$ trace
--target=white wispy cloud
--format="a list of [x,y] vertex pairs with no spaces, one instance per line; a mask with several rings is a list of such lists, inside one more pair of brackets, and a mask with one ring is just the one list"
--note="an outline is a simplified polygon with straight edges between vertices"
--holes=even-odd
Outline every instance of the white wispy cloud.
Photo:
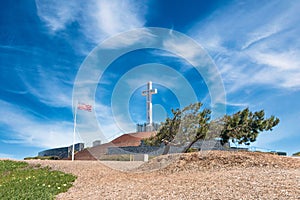
[[134,28],[142,27],[145,22],[144,16],[147,9],[146,5],[142,3],[130,0],[115,1],[97,0],[93,0],[88,2],[82,1],[72,1],[64,0],[56,2],[51,2],[43,0],[36,0],[37,12],[41,20],[45,22],[51,32],[55,33],[55,32],[63,30],[69,25],[74,22],[78,23],[80,26],[80,31],[89,39],[93,42],[98,43],[102,41],[103,39],[118,33]]
[[[123,32],[120,34],[114,35],[112,40],[108,40],[104,41],[101,45],[102,48],[109,49],[113,49],[128,48],[133,45],[135,49],[138,49],[143,47],[151,42],[155,36],[156,35],[152,34],[150,30],[146,28],[142,28],[144,29],[131,29],[132,31]],[[126,29],[122,30],[125,31]],[[121,55],[121,50],[120,53]]]
[[47,148],[59,147],[69,145],[72,143],[72,131],[73,123],[66,121],[55,121],[40,119],[34,116],[30,113],[25,111],[23,108],[4,101],[0,99],[0,105],[2,108],[0,111],[1,116],[0,123],[8,128],[10,130],[14,133],[9,134],[7,139],[3,139],[3,142],[10,143],[17,143],[32,146]]
[[[144,26],[145,21],[143,16],[146,9],[140,4],[135,1],[127,0],[123,0],[121,1],[96,1],[94,5],[89,3],[89,8],[91,12],[91,20],[94,20],[95,27],[91,27],[89,23],[88,29],[90,30],[95,28],[99,31],[103,32],[104,34],[109,36],[125,31],[135,28]],[[96,38],[99,33],[95,32],[96,31],[91,31],[91,37]]]
[[18,75],[22,80],[27,92],[34,96],[41,102],[49,106],[54,107],[67,107],[71,108],[72,104],[72,85],[65,83],[63,79],[59,75],[56,71],[46,69],[46,68],[41,66],[31,67],[33,68],[27,72],[26,70],[20,71]]
[[0,151],[0,158],[3,159],[14,159],[15,157],[15,156],[11,154],[1,153]]
[[287,115],[284,110],[289,108],[284,107],[280,110],[274,108],[280,104],[275,96],[284,96],[283,91],[293,92],[300,89],[300,57],[298,56],[300,52],[300,41],[299,37],[300,31],[298,24],[300,20],[299,14],[300,3],[296,1],[276,1],[256,3],[252,1],[236,1],[218,10],[205,19],[199,22],[190,30],[190,34],[201,44],[208,50],[219,69],[224,82],[228,100],[227,105],[236,106],[241,108],[249,106],[252,109],[264,109],[279,117],[282,122],[275,128],[273,132],[260,134],[258,139],[254,146],[272,148],[284,140],[288,140],[291,138],[297,138],[297,128],[293,126],[296,122],[290,119],[294,119],[299,115],[298,111],[291,115],[291,110]]
[[206,53],[204,52],[200,52],[199,54],[199,46],[194,44],[193,42],[189,41],[186,40],[185,37],[174,37],[174,38],[166,40],[163,41],[163,46],[171,52],[176,53],[182,57],[186,59],[192,63],[190,64],[197,66],[199,63],[199,59],[200,61],[202,57],[203,59],[203,53]]
[[50,1],[41,0],[37,0],[35,1],[36,3],[37,13],[41,20],[43,20],[46,24],[50,31],[54,33],[54,32],[59,31],[65,28],[66,26],[75,21],[82,7],[78,6],[79,1],[67,1],[67,0],[48,2]]
[[300,3],[293,1],[286,2],[276,1],[257,5],[250,1],[245,3],[236,2],[214,13],[206,19],[200,22],[191,30],[191,34],[196,37],[199,42],[212,54],[215,61],[220,70],[228,92],[235,92],[251,85],[260,84],[270,85],[274,87],[289,89],[295,89],[300,88],[299,80],[298,76],[300,72],[300,58],[298,57],[300,50],[300,41],[297,36],[300,34],[300,30],[297,25],[300,18],[298,14]]
[[288,51],[290,50],[287,50],[283,52],[264,52],[252,51],[250,55],[248,55],[254,58],[259,64],[263,64],[274,67],[281,71],[293,70],[297,70],[300,66],[300,60],[298,55],[300,54],[300,50],[298,51],[294,50]]
[[[37,13],[42,22],[47,26],[50,34],[54,34],[69,30],[70,25],[73,23],[79,24],[77,31],[81,32],[86,37],[82,40],[88,40],[93,43],[98,43],[111,36],[133,28],[142,27],[145,22],[144,17],[147,7],[145,4],[128,0],[117,1],[93,0],[87,3],[84,1],[72,1],[64,0],[57,2],[51,2],[44,0],[36,0]],[[60,71],[54,71],[46,68],[46,66],[37,66],[36,69],[31,69],[36,75],[28,74],[23,72],[19,74],[28,92],[36,97],[41,102],[49,106],[60,107],[71,107],[72,101],[72,83],[68,81],[64,81],[62,76],[59,76]],[[114,40],[126,45],[127,45],[137,41],[141,41],[143,36],[150,36],[152,35],[145,30],[142,34],[133,35],[129,38],[125,38],[118,40]],[[94,80],[89,80],[89,76],[84,80],[88,80],[86,84],[96,84]],[[84,52],[84,49],[74,48],[79,52]],[[112,47],[117,44],[108,44]]]
[[247,49],[248,48],[255,44],[260,42],[270,37],[280,31],[279,27],[274,26],[271,25],[261,28],[255,32],[253,32],[248,35],[248,39],[241,48],[241,50]]

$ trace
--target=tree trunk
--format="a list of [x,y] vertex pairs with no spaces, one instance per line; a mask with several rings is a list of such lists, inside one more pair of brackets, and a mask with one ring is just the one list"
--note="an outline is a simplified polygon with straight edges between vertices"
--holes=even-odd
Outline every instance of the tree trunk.
[[163,152],[162,155],[165,155],[169,153],[170,148],[170,144],[167,144],[167,146],[166,144]]
[[184,148],[183,153],[187,153],[188,151],[192,146],[192,145],[196,143],[199,139],[195,139],[197,140],[192,141],[188,146]]

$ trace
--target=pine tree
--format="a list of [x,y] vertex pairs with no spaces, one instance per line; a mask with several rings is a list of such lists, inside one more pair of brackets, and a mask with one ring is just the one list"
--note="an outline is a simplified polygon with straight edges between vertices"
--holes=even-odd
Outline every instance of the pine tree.
[[234,114],[230,116],[226,115],[223,119],[224,123],[223,130],[221,134],[222,144],[229,142],[230,140],[235,143],[248,145],[252,142],[255,142],[257,137],[260,132],[265,131],[272,131],[273,127],[275,127],[281,121],[273,116],[269,118],[265,118],[264,110],[259,111],[253,113],[247,108]]

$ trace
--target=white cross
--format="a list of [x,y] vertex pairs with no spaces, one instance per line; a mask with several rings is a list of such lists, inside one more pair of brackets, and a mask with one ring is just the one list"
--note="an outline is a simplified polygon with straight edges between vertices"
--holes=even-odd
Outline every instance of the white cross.
[[146,109],[147,113],[147,123],[148,125],[152,125],[152,94],[157,94],[157,89],[152,89],[152,83],[150,80],[147,85],[147,89],[148,90],[142,91],[142,95],[145,96],[146,96],[147,110]]

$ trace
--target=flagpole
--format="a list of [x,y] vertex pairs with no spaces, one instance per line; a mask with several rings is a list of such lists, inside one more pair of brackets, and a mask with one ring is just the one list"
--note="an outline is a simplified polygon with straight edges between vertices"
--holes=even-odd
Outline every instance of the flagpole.
[[73,138],[72,153],[72,161],[74,161],[75,146],[75,142],[76,132],[76,123],[77,109],[78,105],[76,102],[74,117],[74,125],[73,134]]

